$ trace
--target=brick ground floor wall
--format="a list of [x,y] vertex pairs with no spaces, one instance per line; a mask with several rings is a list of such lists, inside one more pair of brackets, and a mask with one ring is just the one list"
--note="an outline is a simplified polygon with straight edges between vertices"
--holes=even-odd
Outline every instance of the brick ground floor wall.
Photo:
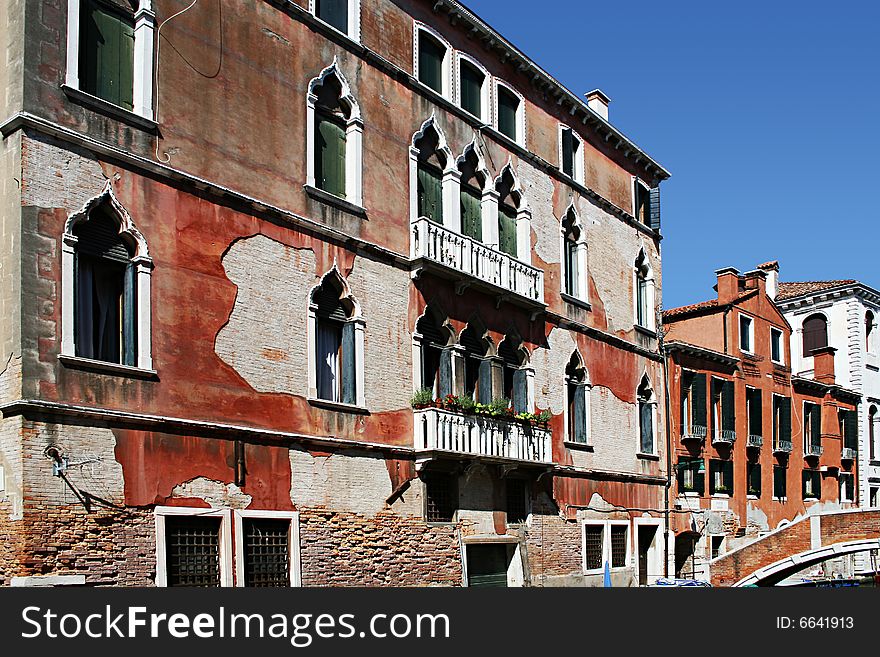
[[532,517],[532,523],[529,529],[527,543],[530,570],[533,585],[540,586],[548,577],[565,577],[579,575],[582,571],[581,526],[577,521],[564,519],[557,514],[535,512]]

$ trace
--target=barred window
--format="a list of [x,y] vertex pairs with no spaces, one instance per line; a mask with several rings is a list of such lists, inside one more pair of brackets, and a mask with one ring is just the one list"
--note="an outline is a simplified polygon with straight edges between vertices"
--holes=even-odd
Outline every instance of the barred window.
[[452,522],[457,506],[455,482],[451,474],[435,472],[433,473],[425,473],[422,477],[425,483],[426,493],[426,521],[431,522]]
[[221,519],[217,517],[177,516],[168,516],[165,520],[167,563],[167,581],[169,586],[212,587],[220,587],[220,537]]
[[243,520],[245,573],[245,587],[286,587],[290,585],[290,530],[291,524],[289,520],[248,518]]
[[627,535],[628,527],[620,525],[611,525],[611,567],[622,567],[626,566],[627,556]]
[[584,558],[586,570],[597,570],[602,568],[603,562],[604,526],[586,524],[584,527]]

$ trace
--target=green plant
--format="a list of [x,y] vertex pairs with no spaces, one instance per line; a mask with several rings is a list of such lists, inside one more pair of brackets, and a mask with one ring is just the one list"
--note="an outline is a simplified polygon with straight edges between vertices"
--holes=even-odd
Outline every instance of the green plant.
[[458,403],[463,413],[472,414],[476,411],[477,404],[471,395],[467,394],[458,397]]
[[488,405],[487,409],[489,414],[493,417],[508,417],[513,415],[509,400],[505,398],[499,398],[491,401]]
[[544,409],[546,410],[541,411],[537,414],[535,419],[539,422],[545,424],[549,422],[552,418],[552,414],[549,409]]
[[432,390],[425,388],[423,388],[416,391],[413,395],[410,402],[412,407],[418,409],[433,405],[434,400]]

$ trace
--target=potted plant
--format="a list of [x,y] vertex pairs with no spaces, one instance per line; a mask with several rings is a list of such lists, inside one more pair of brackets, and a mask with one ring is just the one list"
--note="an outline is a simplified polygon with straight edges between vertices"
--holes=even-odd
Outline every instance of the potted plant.
[[412,408],[417,410],[427,408],[434,405],[434,401],[432,391],[426,388],[422,388],[414,393],[410,401]]

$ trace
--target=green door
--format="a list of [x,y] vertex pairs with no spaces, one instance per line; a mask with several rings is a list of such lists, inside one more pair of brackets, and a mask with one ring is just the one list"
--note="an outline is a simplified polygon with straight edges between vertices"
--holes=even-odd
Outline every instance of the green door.
[[507,544],[482,544],[467,546],[467,555],[468,585],[472,587],[508,587],[507,571],[512,550]]

